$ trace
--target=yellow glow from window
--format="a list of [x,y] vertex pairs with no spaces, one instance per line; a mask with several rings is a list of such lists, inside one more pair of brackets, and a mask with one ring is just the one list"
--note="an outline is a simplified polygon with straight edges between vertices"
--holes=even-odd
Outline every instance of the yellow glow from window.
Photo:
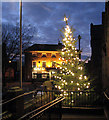
[[50,65],[47,66],[50,67]]
[[42,70],[45,70],[45,68],[42,68]]
[[35,67],[34,70],[35,71],[38,69]]

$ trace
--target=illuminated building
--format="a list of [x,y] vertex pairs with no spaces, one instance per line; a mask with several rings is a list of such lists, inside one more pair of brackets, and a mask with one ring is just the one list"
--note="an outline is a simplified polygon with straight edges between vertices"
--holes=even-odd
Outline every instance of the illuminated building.
[[59,63],[59,65],[62,61],[60,58],[59,60],[60,56],[60,55],[58,51],[60,48],[61,50],[63,45],[60,43],[56,44],[58,45],[54,44],[35,44],[25,50],[25,80],[28,81],[34,80],[32,81],[39,80],[46,80],[51,79],[51,75],[53,71],[54,73],[59,66],[54,63]]

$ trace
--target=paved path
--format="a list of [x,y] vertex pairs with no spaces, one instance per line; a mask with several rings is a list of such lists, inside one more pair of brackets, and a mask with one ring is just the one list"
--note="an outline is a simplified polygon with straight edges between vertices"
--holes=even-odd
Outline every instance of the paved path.
[[95,108],[91,109],[93,108],[87,109],[89,108],[85,109],[71,109],[73,110],[69,109],[64,109],[64,111],[62,115],[62,120],[106,120],[106,118],[104,114],[104,110],[102,109],[96,109],[98,108],[94,109]]
[[106,120],[105,116],[103,115],[73,115],[65,114],[63,115],[62,116],[62,120]]

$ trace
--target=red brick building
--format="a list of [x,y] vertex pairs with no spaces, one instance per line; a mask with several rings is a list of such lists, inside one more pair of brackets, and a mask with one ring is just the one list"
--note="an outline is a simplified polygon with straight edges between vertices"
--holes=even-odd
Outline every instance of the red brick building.
[[25,50],[25,79],[26,81],[30,81],[45,80],[51,79],[51,75],[53,71],[54,73],[57,67],[58,68],[60,66],[56,66],[55,63],[59,63],[59,65],[62,61],[62,60],[58,58],[60,58],[60,54],[59,54],[58,50],[62,48],[62,44],[60,43],[56,44],[58,45],[52,44],[35,44],[30,47],[29,48]]

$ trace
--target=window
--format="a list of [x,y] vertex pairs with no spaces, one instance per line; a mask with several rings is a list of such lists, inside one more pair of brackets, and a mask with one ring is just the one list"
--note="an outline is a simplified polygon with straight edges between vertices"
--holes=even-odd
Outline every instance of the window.
[[37,53],[37,57],[41,57],[42,53]]
[[52,67],[55,68],[55,63],[57,62],[52,62]]
[[46,67],[46,62],[42,62],[42,67]]
[[51,57],[51,53],[47,53],[47,57]]
[[42,78],[47,78],[47,74],[42,74]]
[[8,68],[5,73],[5,77],[10,78],[14,78],[14,69],[12,68]]
[[37,77],[37,73],[33,73],[32,76],[33,79],[36,79]]
[[33,65],[31,66],[36,67],[36,62],[33,62]]
[[46,57],[46,54],[43,54],[42,57]]
[[52,55],[52,58],[56,58],[56,55]]
[[37,74],[37,77],[38,79],[42,78],[42,74]]
[[32,57],[37,57],[37,54],[32,54]]

